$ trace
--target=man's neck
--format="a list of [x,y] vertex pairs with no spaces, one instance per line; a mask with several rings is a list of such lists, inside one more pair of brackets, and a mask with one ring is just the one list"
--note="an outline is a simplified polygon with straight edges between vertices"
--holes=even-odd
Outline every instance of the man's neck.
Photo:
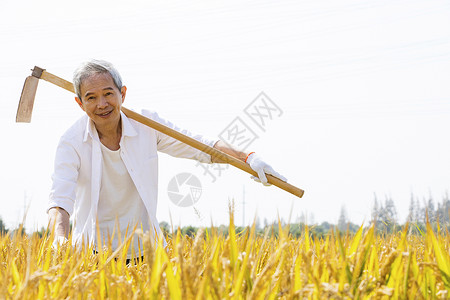
[[100,140],[102,144],[111,150],[118,150],[120,147],[120,143],[122,132],[122,126],[121,119],[118,124],[116,126],[109,128],[96,128]]

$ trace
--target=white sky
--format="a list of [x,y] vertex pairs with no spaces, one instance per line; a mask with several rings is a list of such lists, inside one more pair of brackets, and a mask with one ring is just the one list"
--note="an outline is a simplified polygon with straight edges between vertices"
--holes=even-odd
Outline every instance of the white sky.
[[[0,154],[0,216],[13,228],[21,221],[25,205],[29,206],[26,225],[29,231],[46,225],[46,207],[55,148],[60,136],[82,113],[68,92],[42,81],[39,85],[31,124],[15,124],[15,115],[24,80],[35,64],[70,81],[74,69],[83,61],[92,58],[109,60],[118,68],[128,89],[125,107],[151,109],[183,127],[215,137],[236,117],[246,118],[243,109],[263,90],[283,111],[283,115],[268,123],[266,132],[256,130],[259,138],[250,146],[293,184],[305,190],[305,197],[299,199],[275,187],[266,188],[250,180],[248,175],[231,167],[214,183],[192,162],[160,155],[160,196],[157,216],[160,221],[169,221],[169,211],[175,225],[227,224],[229,199],[236,199],[236,223],[242,224],[242,198],[245,185],[246,223],[257,213],[261,220],[275,221],[277,214],[287,220],[292,209],[292,220],[304,212],[316,222],[337,222],[341,206],[345,205],[351,220],[358,223],[368,220],[375,192],[381,201],[389,194],[395,201],[401,223],[405,220],[411,193],[423,200],[431,195],[439,202],[450,186],[450,138],[450,5],[448,1],[415,0],[361,1],[169,1],[33,1],[1,0],[0,5],[0,68],[2,145]],[[192,172],[202,181],[203,193],[195,208],[178,208],[168,200],[167,185],[171,178],[181,172]]]

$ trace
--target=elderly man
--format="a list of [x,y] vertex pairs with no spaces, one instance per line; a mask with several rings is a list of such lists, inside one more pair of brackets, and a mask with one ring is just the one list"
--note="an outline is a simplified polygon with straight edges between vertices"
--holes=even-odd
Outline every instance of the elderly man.
[[[96,233],[98,226],[101,241],[106,244],[111,240],[114,250],[127,236],[135,225],[162,237],[156,216],[158,180],[157,150],[176,157],[194,159],[206,163],[217,162],[208,155],[155,130],[126,117],[121,111],[121,106],[125,99],[127,90],[117,70],[109,62],[94,60],[81,65],[74,73],[74,87],[77,95],[75,100],[86,114],[79,120],[61,137],[56,153],[52,187],[48,207],[49,223],[56,233],[56,243],[67,239],[69,232],[69,217],[73,215],[73,244],[84,242],[94,245],[97,241]],[[240,151],[219,140],[214,140],[182,130],[171,123],[161,118],[154,112],[143,110],[142,114],[150,118],[196,139],[207,145],[212,146],[249,164],[251,168],[257,172],[262,183],[268,184],[264,173],[273,175],[285,181],[286,179],[275,171],[255,154]],[[139,254],[137,238],[128,251],[128,259],[132,257],[131,247]]]

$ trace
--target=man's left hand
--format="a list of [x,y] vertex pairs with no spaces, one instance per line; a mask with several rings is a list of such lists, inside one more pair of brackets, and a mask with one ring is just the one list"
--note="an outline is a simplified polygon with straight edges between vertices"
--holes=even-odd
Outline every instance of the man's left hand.
[[251,176],[251,178],[258,182],[260,182],[264,185],[266,186],[270,186],[271,185],[267,180],[266,174],[269,174],[280,179],[281,180],[287,183],[287,179],[283,176],[274,170],[270,165],[265,162],[258,156],[254,153],[251,153],[247,158],[247,162],[250,166],[258,175],[258,177],[255,176]]

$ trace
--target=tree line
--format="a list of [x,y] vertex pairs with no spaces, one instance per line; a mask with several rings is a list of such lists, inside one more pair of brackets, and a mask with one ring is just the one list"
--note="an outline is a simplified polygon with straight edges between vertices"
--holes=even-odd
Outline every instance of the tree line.
[[[371,224],[375,223],[376,229],[380,232],[392,233],[403,229],[406,224],[408,224],[411,233],[419,233],[424,231],[428,220],[434,229],[436,229],[438,224],[442,228],[449,228],[450,224],[450,199],[447,192],[443,197],[440,202],[435,203],[435,202],[431,195],[426,200],[425,198],[421,200],[413,195],[411,195],[407,218],[403,223],[399,220],[395,204],[391,197],[386,196],[384,201],[379,201],[375,194],[371,213]],[[339,230],[344,231],[347,226],[351,223],[346,216],[345,207],[342,207],[339,219],[337,226]]]
[[[378,233],[394,233],[402,230],[406,224],[409,224],[409,232],[412,234],[420,234],[425,231],[427,219],[435,230],[438,224],[441,229],[450,228],[450,198],[447,192],[440,202],[436,203],[430,195],[427,199],[420,200],[412,194],[411,197],[406,220],[402,224],[398,218],[397,210],[394,202],[391,197],[386,196],[384,201],[380,201],[375,195],[371,212],[371,219],[367,225],[375,224]],[[295,223],[288,223],[281,219],[279,221],[282,228],[289,226],[289,232],[294,237],[298,237],[304,234],[306,226],[311,233],[317,236],[325,236],[332,230],[338,230],[342,232],[354,233],[360,228],[361,224],[352,223],[346,211],[345,206],[342,206],[337,224],[333,224],[329,222],[322,222],[321,224],[307,223],[305,217],[298,218]],[[187,226],[180,228],[172,228],[168,223],[164,221],[160,223],[161,228],[165,234],[171,235],[179,230],[184,235],[194,236],[199,228],[192,226]],[[264,234],[269,230],[277,236],[279,231],[278,221],[270,224],[265,219],[262,227],[258,217],[255,224],[257,234]],[[228,226],[222,225],[213,228],[205,228],[209,231],[214,230],[224,235],[228,235]],[[5,234],[9,231],[0,216],[0,234]],[[25,229],[20,225],[19,228],[12,230],[10,234],[15,234],[16,232],[25,233]],[[46,234],[46,229],[42,227],[39,231],[33,232],[41,236]],[[236,226],[236,231],[241,232],[249,228],[245,226]]]

